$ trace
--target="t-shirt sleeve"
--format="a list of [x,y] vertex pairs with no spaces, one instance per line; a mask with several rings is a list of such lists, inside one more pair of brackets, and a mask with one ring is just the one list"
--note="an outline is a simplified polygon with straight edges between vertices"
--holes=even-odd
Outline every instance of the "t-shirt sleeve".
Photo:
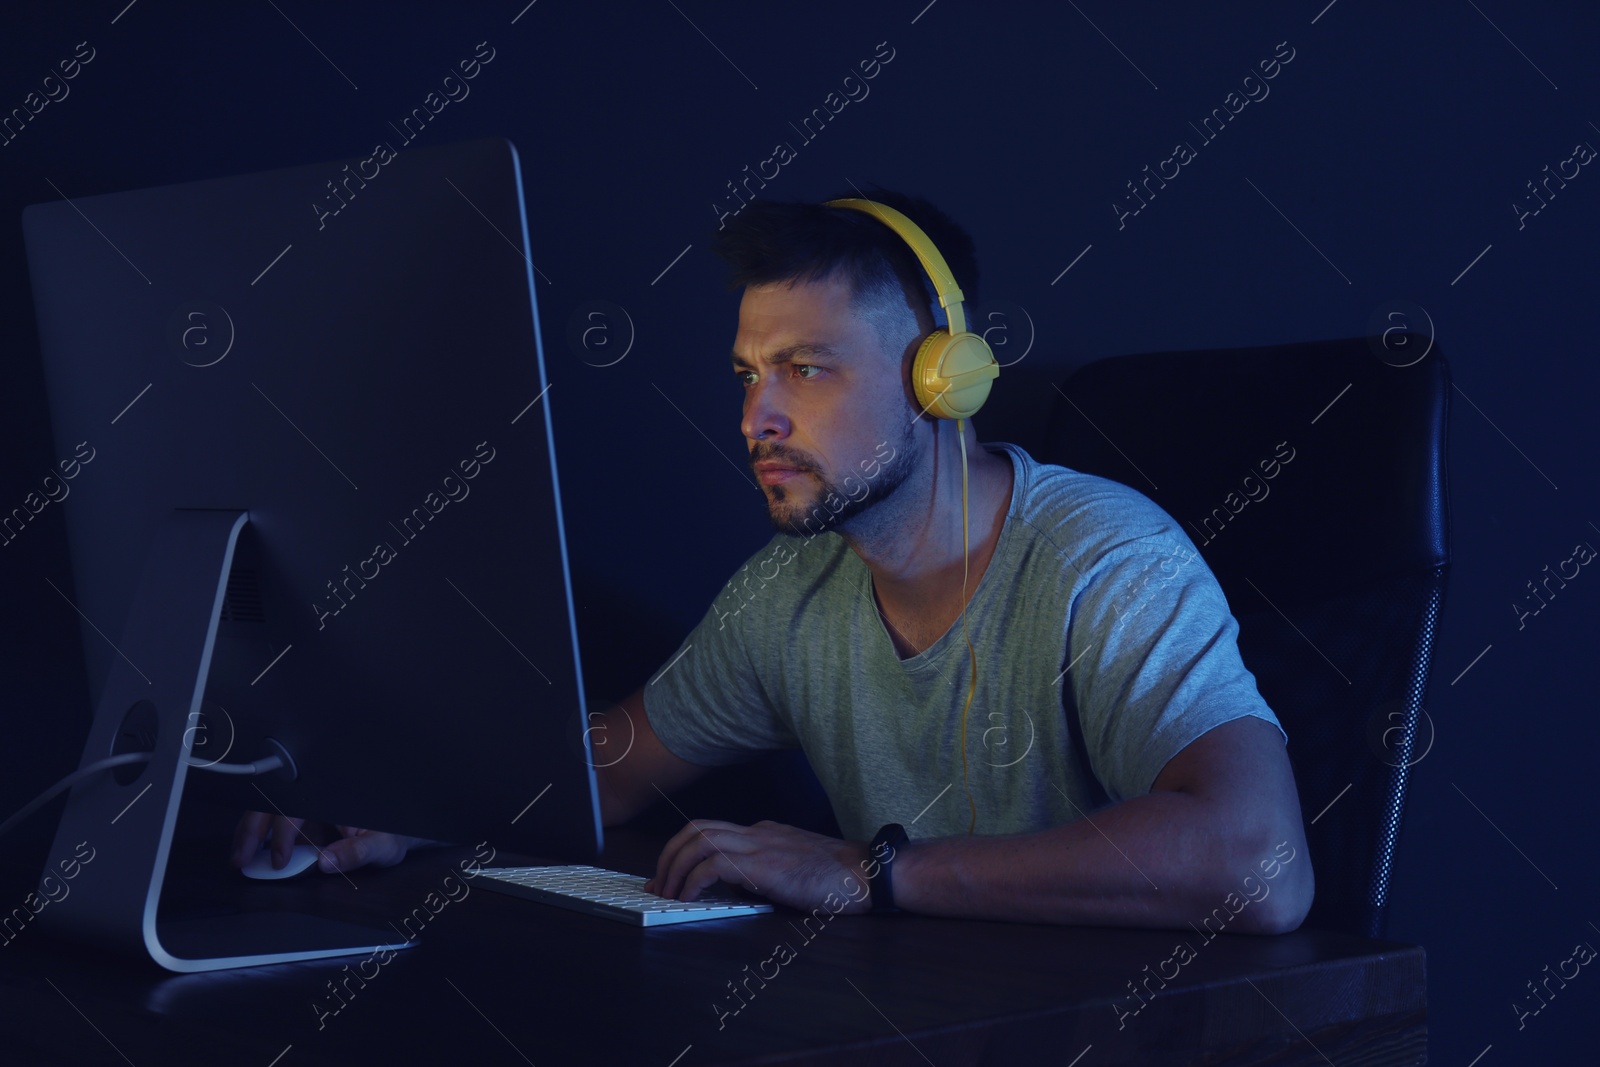
[[1211,728],[1238,717],[1256,716],[1283,728],[1266,704],[1237,651],[1238,627],[1219,585],[1186,534],[1170,532],[1161,538],[1142,538],[1110,550],[1086,576],[1069,613],[1067,645],[1073,689],[1091,766],[1112,801],[1146,794],[1168,760]]
[[781,713],[756,666],[773,627],[785,621],[774,616],[784,610],[785,599],[770,591],[749,592],[752,584],[740,580],[760,563],[771,565],[774,547],[781,535],[749,561],[721,591],[696,627],[644,688],[644,705],[652,729],[669,751],[696,765],[715,766],[749,760],[760,752],[800,747],[791,725]]

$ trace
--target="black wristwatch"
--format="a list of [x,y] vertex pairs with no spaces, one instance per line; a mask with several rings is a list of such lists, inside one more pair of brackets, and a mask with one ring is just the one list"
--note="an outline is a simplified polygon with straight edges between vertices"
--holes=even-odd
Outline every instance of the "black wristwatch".
[[870,860],[876,863],[876,873],[868,879],[872,914],[887,913],[900,911],[895,905],[891,875],[891,866],[897,850],[908,842],[908,836],[901,824],[891,823],[880,828],[874,836],[869,847]]

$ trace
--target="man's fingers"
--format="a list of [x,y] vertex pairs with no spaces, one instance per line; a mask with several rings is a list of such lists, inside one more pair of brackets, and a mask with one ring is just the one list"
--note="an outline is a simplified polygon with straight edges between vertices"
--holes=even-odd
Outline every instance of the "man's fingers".
[[267,813],[257,812],[247,812],[241,818],[235,829],[233,845],[232,860],[235,866],[242,867],[258,852],[267,835],[273,817]]
[[[671,895],[663,892],[662,886],[669,884],[673,862],[686,849],[695,849],[708,844],[707,832],[726,831],[742,832],[747,829],[739,824],[718,820],[699,819],[689,822],[667,842],[658,858],[657,870],[650,891],[662,895]],[[728,842],[733,839],[727,834],[715,833],[720,847],[729,848]],[[697,862],[702,857],[698,856],[692,862]]]
[[269,843],[271,864],[276,869],[280,869],[287,864],[293,846],[300,837],[304,820],[259,812],[247,812],[235,828],[232,856],[235,865],[242,867],[252,859],[265,843]]
[[715,843],[703,832],[688,840],[672,857],[663,881],[666,895],[683,900],[688,874],[709,856],[716,855]]
[[301,830],[304,820],[282,816],[272,818],[271,827],[272,840],[271,845],[271,856],[272,866],[276,869],[280,869],[287,865],[294,846],[301,835]]
[[665,844],[658,858],[655,876],[651,881],[651,892],[664,896],[674,895],[672,871],[680,856],[687,850],[694,850],[703,839],[702,825],[707,821],[690,821]]
[[324,847],[319,856],[318,867],[324,873],[347,872],[367,865],[385,867],[400,863],[407,851],[407,839],[393,834],[366,831],[355,828],[340,828],[351,830],[351,834]]
[[365,838],[359,836],[343,837],[321,848],[319,852],[318,869],[325,873],[347,872],[361,867],[367,862]]
[[[731,881],[738,877],[731,872],[731,863],[721,854],[713,852],[685,874],[683,884],[677,896],[680,900],[691,901],[697,899],[701,892],[721,880]],[[724,878],[724,868],[730,868],[729,873]]]
[[[733,871],[735,863],[731,856],[746,856],[759,849],[759,842],[746,828],[735,824],[701,820],[698,826],[692,826],[693,832],[686,835],[677,851],[667,860],[667,869],[659,879],[661,887],[652,891],[685,900],[684,891],[691,873],[710,857],[721,859],[728,870]],[[736,880],[745,881],[741,875]]]
[[414,838],[340,825],[330,830],[340,835],[325,846],[319,843],[328,838],[330,828],[324,823],[308,823],[303,819],[258,812],[248,812],[242,816],[235,829],[231,858],[236,866],[243,866],[253,858],[266,842],[270,850],[270,861],[273,869],[281,869],[287,864],[295,844],[310,844],[319,848],[318,868],[326,873],[349,871],[364,866],[392,866],[404,859]]

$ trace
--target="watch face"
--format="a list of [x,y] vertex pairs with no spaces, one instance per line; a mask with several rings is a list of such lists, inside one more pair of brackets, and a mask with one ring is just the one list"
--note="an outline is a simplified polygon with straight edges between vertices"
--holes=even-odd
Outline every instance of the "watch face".
[[870,846],[871,857],[880,864],[886,864],[892,861],[894,849],[909,839],[900,824],[887,824],[876,833]]

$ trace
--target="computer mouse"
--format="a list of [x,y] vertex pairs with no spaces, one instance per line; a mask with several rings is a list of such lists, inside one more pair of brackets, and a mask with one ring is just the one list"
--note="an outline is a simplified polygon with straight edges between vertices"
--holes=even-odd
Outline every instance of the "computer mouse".
[[270,847],[263,847],[256,854],[240,871],[245,877],[262,880],[277,880],[293,877],[313,868],[319,859],[319,850],[310,844],[296,844],[292,849],[288,863],[281,870],[273,867]]

